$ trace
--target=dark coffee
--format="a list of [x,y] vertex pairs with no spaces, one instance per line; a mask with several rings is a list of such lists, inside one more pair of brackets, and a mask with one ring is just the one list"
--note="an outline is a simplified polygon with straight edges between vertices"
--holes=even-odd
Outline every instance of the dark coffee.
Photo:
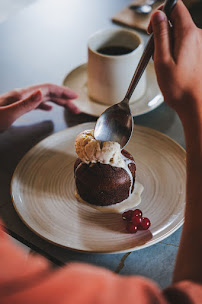
[[129,53],[133,51],[133,50],[134,49],[123,46],[105,46],[107,47],[102,47],[97,50],[100,54],[107,55],[111,55],[115,56],[124,55]]

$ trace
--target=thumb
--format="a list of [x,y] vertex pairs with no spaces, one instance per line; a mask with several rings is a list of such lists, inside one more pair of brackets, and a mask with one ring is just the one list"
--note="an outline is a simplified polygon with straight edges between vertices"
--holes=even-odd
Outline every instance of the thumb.
[[19,101],[9,106],[10,110],[10,116],[12,112],[13,114],[14,119],[16,119],[22,115],[38,107],[42,100],[42,94],[41,90],[38,90],[36,91],[26,98]]
[[38,90],[26,98],[4,107],[0,108],[0,132],[5,130],[18,118],[24,114],[38,107],[42,100],[42,94],[40,90]]
[[154,61],[156,60],[162,62],[166,62],[170,59],[171,55],[170,50],[170,46],[169,27],[168,20],[164,12],[158,10],[153,13],[153,14],[151,18],[151,24],[153,32],[154,42]]
[[34,109],[41,103],[42,99],[42,93],[39,89],[32,94],[26,98],[9,105],[4,107],[0,108],[0,132],[5,130],[18,118],[24,114]]

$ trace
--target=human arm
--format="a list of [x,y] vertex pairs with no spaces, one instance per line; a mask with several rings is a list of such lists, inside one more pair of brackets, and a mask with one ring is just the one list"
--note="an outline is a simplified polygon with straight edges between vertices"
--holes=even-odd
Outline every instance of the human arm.
[[185,137],[187,154],[186,161],[187,178],[186,183],[186,196],[185,219],[179,248],[173,278],[173,282],[178,282],[184,280],[190,280],[198,282],[202,282],[202,263],[201,259],[202,255],[202,222],[200,218],[202,214],[202,189],[201,185],[202,179],[202,31],[196,27],[183,3],[179,0],[171,13],[172,31],[169,25],[167,19],[164,13],[160,11],[156,11],[152,16],[151,21],[151,25],[154,35],[154,42],[155,46],[154,57],[154,63],[158,82],[164,97],[165,102],[175,110],[180,118],[183,125]]
[[26,88],[13,90],[7,93],[0,95],[0,132],[5,130],[18,118],[24,114],[34,109],[38,108],[42,110],[48,111],[52,109],[51,105],[46,102],[50,101],[61,106],[69,108],[73,113],[80,113],[79,109],[72,103],[72,100],[78,97],[76,93],[68,88],[52,84],[45,83],[43,84],[31,86]]

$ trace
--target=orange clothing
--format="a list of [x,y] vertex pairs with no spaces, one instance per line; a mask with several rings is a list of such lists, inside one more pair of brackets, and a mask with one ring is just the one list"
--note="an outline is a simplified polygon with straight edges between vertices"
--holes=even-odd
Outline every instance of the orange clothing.
[[5,232],[0,227],[0,303],[3,304],[63,304],[69,303],[74,304],[130,304],[140,303],[141,304],[164,304],[169,303],[182,304],[202,303],[202,285],[186,281],[173,285],[163,291],[153,282],[145,278],[138,276],[121,276],[103,268],[81,263],[71,263],[57,270],[53,270],[46,259],[40,256],[31,256],[27,258],[22,249],[15,246],[10,240]]

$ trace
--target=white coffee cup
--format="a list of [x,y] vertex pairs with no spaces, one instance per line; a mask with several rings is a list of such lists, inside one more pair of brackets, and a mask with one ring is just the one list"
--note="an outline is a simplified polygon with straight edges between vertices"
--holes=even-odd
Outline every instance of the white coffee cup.
[[[108,105],[112,105],[120,101],[124,98],[143,51],[143,43],[141,37],[134,31],[126,29],[119,29],[112,28],[106,29],[97,32],[90,37],[88,43],[88,94],[90,98],[97,102]],[[130,100],[130,104],[136,101],[144,94],[146,87],[146,76],[144,72]],[[105,48],[112,48],[116,47],[115,51],[118,51],[119,55],[110,55],[109,50]],[[129,48],[131,51],[124,54],[120,55],[120,51],[123,51],[123,48]],[[104,47],[107,54],[102,54]]]

